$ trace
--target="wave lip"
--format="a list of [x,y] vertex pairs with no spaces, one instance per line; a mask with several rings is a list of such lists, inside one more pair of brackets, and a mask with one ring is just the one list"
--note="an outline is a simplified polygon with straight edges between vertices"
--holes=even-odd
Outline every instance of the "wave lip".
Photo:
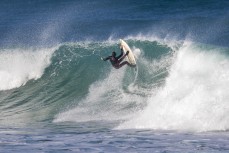
[[22,49],[19,48],[15,49],[5,49],[0,52],[0,90],[7,90],[15,88],[17,88],[26,84],[29,80],[33,79],[35,80],[41,77],[46,67],[51,63],[50,59],[52,55],[55,50],[55,48],[33,49],[34,48],[28,49]]

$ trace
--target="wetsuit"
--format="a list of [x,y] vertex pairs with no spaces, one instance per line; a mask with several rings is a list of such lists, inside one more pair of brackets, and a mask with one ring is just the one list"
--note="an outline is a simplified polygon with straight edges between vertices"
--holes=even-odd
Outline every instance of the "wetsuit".
[[127,65],[131,66],[133,65],[129,64],[130,63],[126,61],[122,62],[124,58],[128,55],[128,53],[123,56],[123,51],[121,48],[121,53],[118,57],[114,56],[108,56],[107,58],[103,59],[105,61],[110,60],[111,63],[114,68],[118,69],[127,64]]

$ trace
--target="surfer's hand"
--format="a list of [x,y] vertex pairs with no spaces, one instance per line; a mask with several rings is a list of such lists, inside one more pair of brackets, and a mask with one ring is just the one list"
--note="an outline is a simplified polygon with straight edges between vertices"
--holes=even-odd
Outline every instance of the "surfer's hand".
[[127,56],[129,53],[129,51],[127,51],[126,54]]

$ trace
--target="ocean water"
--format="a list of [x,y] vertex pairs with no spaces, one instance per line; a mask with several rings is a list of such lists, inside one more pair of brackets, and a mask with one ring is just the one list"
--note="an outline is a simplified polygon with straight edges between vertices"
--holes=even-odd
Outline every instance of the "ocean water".
[[[11,152],[100,152],[122,152],[189,153],[216,153],[229,152],[229,26],[229,2],[225,0],[218,1],[214,0],[172,1],[163,0],[123,1],[123,2],[99,0],[91,1],[65,0],[1,0],[0,6],[0,152],[4,153]],[[100,57],[105,57],[110,55],[112,51],[120,52],[119,45],[119,39],[124,39],[133,51],[137,60],[137,70],[125,66],[118,70],[113,68],[109,62],[100,61]]]

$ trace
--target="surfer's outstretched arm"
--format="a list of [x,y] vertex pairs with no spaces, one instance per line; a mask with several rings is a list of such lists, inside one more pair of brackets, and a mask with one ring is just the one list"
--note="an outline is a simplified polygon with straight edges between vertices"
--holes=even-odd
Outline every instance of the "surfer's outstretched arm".
[[107,61],[108,60],[112,57],[110,56],[109,56],[105,58],[102,58],[103,61]]

